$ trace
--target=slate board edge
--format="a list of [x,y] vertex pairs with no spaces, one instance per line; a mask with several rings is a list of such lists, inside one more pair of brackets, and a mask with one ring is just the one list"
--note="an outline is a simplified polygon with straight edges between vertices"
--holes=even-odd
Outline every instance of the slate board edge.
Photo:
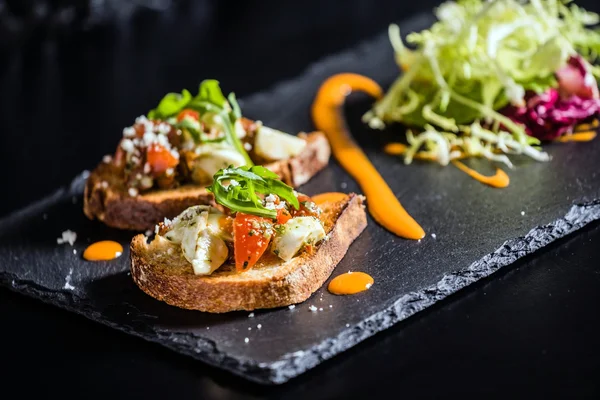
[[[469,267],[443,276],[437,283],[421,290],[409,293],[396,300],[392,305],[366,318],[361,322],[344,330],[334,338],[330,338],[311,348],[291,353],[272,363],[257,363],[252,360],[233,357],[220,350],[214,341],[196,335],[175,333],[155,330],[141,332],[134,327],[113,322],[83,299],[66,290],[58,291],[49,290],[30,280],[23,280],[7,272],[0,272],[0,284],[14,291],[70,311],[102,324],[161,345],[260,384],[282,384],[351,347],[430,306],[474,282],[486,277],[503,267],[571,233],[600,218],[600,199],[589,202],[573,205],[565,216],[551,223],[533,228],[526,235],[505,241],[497,250],[472,263]],[[74,180],[69,189],[62,188],[50,196],[0,220],[3,223],[16,223],[19,219],[40,211],[45,206],[64,197],[82,193],[82,188],[89,172],[85,171]]]

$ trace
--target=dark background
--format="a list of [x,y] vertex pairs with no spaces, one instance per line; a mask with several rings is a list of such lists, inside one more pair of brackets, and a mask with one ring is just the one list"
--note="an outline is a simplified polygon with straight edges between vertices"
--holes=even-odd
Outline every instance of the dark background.
[[[394,397],[438,397],[452,395],[496,397],[599,397],[600,347],[598,340],[600,293],[600,224],[596,223],[473,286],[278,388],[260,387],[171,352],[68,313],[0,289],[0,305],[3,371],[0,380],[4,389],[17,382],[20,394],[59,394],[71,397],[158,397],[241,398],[289,398],[376,397],[394,391]],[[354,45],[386,29],[388,23],[432,8],[438,1],[403,2],[398,0],[300,1],[190,1],[144,0],[66,1],[0,0],[0,159],[5,190],[1,201],[0,216],[39,198],[66,183],[83,169],[92,169],[103,154],[112,152],[124,126],[155,105],[165,92],[195,87],[201,78],[219,78],[225,91],[234,90],[239,98],[298,75],[314,61]],[[594,1],[579,1],[583,6],[598,9]]]

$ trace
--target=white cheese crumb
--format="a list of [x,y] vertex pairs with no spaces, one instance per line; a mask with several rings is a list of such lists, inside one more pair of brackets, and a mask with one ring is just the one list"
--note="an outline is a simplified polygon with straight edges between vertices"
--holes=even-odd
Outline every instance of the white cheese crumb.
[[261,323],[260,325],[259,323],[257,326],[257,330],[258,328],[260,330],[262,327]]
[[115,257],[117,258],[121,256],[122,254],[122,252],[115,252]]
[[150,164],[146,162],[144,165],[143,170],[143,171],[145,174],[149,174],[151,172],[151,168]]
[[354,273],[351,271],[346,272],[349,274],[350,274]]
[[134,127],[127,127],[123,129],[123,136],[126,137],[133,137],[136,135],[136,131]]
[[245,343],[248,343],[249,342],[249,338],[247,336],[244,340]]
[[152,230],[149,230],[145,231],[145,236],[151,236],[153,232]]
[[281,209],[285,208],[286,204],[286,202],[284,201],[279,201],[281,202],[274,207],[277,209]]
[[347,323],[346,326],[347,327],[351,326]]
[[320,306],[319,311],[323,311],[323,308],[321,307]]
[[134,197],[136,197],[138,194],[139,193],[137,189],[135,188],[129,188],[128,191],[129,196]]
[[57,244],[61,244],[68,243],[72,246],[76,240],[77,236],[78,235],[74,232],[70,230],[65,230],[67,231],[62,232],[62,236],[61,238],[57,238]]
[[142,178],[142,174],[141,173],[137,173],[136,175],[136,179],[139,180],[143,179]]
[[167,134],[170,132],[171,128],[172,127],[168,124],[163,122],[164,123],[160,123],[157,128],[159,133],[163,134]]
[[76,255],[77,254],[77,250],[75,249],[73,249],[73,254]]
[[293,305],[289,305],[288,307],[291,311],[292,310],[295,308],[295,305],[291,304]]
[[525,211],[521,211],[521,215],[524,216],[525,215]]
[[251,151],[252,149],[252,145],[250,143],[246,142],[245,142],[243,146],[246,151]]
[[108,155],[104,155],[102,160],[103,160],[104,163],[108,163],[107,164],[112,162],[112,156],[107,154]]
[[293,193],[295,197],[298,197],[298,192],[295,190],[293,190]]
[[172,176],[174,173],[174,168],[168,168],[166,171],[166,176]]
[[329,305],[329,308],[333,308],[333,306],[331,305]]
[[340,186],[342,189],[346,189],[347,187],[347,183],[345,182],[341,182]]
[[75,288],[71,283],[72,276],[73,270],[72,268],[69,269],[69,273],[65,278],[65,284],[63,288],[64,289],[70,290],[74,290]]
[[248,331],[251,331],[252,327],[248,327]]
[[435,233],[432,233],[431,236],[433,239],[437,239],[435,238],[437,237]]
[[366,289],[370,289],[370,288],[372,285],[372,283],[368,283],[365,285]]
[[229,185],[232,186],[239,186],[239,182],[234,179],[232,179],[229,181]]
[[107,189],[109,185],[107,181],[103,181],[101,182],[101,186],[103,189]]
[[248,315],[249,318],[253,318],[254,317],[254,313],[253,312]]
[[318,310],[317,307],[316,307],[313,305],[312,304],[309,308],[310,311],[312,312],[316,312]]
[[88,170],[84,170],[81,175],[83,179],[85,179],[89,178],[90,174],[90,171]]
[[133,141],[129,139],[123,139],[121,142],[121,148],[128,153],[134,153],[132,152],[136,149],[135,148]]
[[206,327],[207,330],[211,329],[209,328],[211,327]]

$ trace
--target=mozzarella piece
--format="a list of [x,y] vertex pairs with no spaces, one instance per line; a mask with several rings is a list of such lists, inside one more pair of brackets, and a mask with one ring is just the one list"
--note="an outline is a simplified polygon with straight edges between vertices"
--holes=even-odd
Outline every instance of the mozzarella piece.
[[286,261],[291,259],[307,244],[313,245],[325,238],[326,234],[320,221],[314,217],[296,217],[287,221],[283,226],[282,232],[276,234],[272,244],[272,252],[280,258]]
[[298,155],[306,146],[306,140],[265,126],[260,126],[256,135],[254,147],[256,153],[260,156],[269,160],[277,160],[286,159]]
[[209,275],[217,269],[227,260],[229,253],[229,249],[223,240],[209,231],[211,230],[205,229],[199,233],[195,244],[195,248],[193,256],[190,261],[192,265],[195,275]]
[[232,147],[220,145],[202,145],[197,148],[195,153],[199,155],[194,161],[192,174],[192,178],[197,181],[205,181],[207,177],[212,178],[216,172],[222,169],[227,168],[231,165],[238,167],[246,164],[245,157]]

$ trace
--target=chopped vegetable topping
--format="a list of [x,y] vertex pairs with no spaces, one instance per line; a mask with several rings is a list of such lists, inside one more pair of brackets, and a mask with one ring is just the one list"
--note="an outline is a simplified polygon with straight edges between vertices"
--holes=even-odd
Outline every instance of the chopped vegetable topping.
[[[237,272],[243,272],[253,267],[268,247],[271,237],[270,235],[265,235],[266,229],[264,223],[270,221],[265,218],[238,212],[233,223],[234,254],[236,267]],[[253,227],[257,224],[258,228]]]

